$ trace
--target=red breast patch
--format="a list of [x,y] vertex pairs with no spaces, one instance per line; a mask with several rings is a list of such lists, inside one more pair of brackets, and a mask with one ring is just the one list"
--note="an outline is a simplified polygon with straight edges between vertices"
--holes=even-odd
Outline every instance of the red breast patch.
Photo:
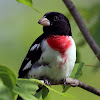
[[52,49],[53,47],[53,49],[58,51],[63,54],[64,54],[65,51],[70,47],[72,43],[71,44],[71,40],[69,36],[65,36],[63,35],[61,36],[57,35],[55,36],[50,36],[47,38],[47,42]]

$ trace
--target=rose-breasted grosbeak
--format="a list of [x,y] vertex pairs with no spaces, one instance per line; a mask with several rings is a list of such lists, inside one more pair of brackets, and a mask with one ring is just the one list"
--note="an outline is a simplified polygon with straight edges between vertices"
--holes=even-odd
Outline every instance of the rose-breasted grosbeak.
[[40,19],[38,23],[42,25],[43,25],[43,29],[44,33],[36,39],[36,40],[32,45],[30,48],[28,53],[25,58],[19,71],[19,77],[22,78],[33,78],[46,80],[45,79],[49,80],[49,82],[59,82],[66,79],[66,77],[69,77],[73,69],[76,59],[76,48],[75,43],[72,37],[71,30],[71,28],[68,20],[63,14],[56,12],[50,12],[48,13],[47,13]]

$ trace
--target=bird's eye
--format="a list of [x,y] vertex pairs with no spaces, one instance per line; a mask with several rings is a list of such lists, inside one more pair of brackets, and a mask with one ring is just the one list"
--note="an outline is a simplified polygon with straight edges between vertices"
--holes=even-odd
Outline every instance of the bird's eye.
[[60,19],[56,16],[54,16],[54,21],[58,21]]

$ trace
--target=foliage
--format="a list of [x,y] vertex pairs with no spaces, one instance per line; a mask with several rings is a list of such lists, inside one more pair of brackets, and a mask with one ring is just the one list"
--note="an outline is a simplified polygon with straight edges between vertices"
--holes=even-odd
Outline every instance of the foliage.
[[42,92],[42,96],[43,100],[50,100],[50,94],[48,88],[47,88],[44,86],[43,85]]
[[32,0],[15,0],[18,1],[20,3],[24,4],[31,7],[32,8],[33,8],[33,4]]
[[15,94],[13,93],[13,89],[16,84],[16,76],[14,72],[10,69],[9,68],[4,66],[0,66],[0,100],[13,100],[13,98]]
[[[2,99],[3,100],[13,100],[18,95],[24,99],[25,100],[38,100],[42,95],[42,99],[45,100],[50,100],[50,95],[49,91],[52,91],[60,95],[67,97],[71,97],[72,96],[66,93],[63,93],[59,92],[56,90],[46,85],[39,80],[35,79],[17,79],[17,82],[16,80],[16,76],[14,72],[10,69],[9,68],[4,66],[0,66],[0,100]],[[75,64],[75,66],[71,75],[72,78],[78,78],[82,75],[82,71],[83,63],[81,63],[77,64],[79,63]],[[43,85],[42,90],[43,91],[36,92],[37,89],[38,91],[38,84],[42,84]],[[64,91],[66,91],[65,89]]]
[[10,88],[8,89],[13,89],[16,83],[16,77],[14,72],[10,69],[4,66],[0,66],[0,79],[2,79],[3,83],[6,85],[8,85],[6,86]]
[[12,91],[8,88],[10,87],[6,87],[3,82],[4,81],[0,80],[0,100],[13,100],[13,98]]
[[20,3],[21,3],[30,7],[36,11],[39,12],[38,10],[33,7],[33,3],[32,0],[15,0]]

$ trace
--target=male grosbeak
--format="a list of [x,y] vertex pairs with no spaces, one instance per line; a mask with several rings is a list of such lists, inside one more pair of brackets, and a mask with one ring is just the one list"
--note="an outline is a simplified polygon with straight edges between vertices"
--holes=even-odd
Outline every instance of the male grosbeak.
[[75,43],[72,37],[71,28],[68,20],[63,14],[56,12],[48,12],[40,19],[38,23],[42,25],[43,25],[43,34],[37,38],[30,48],[27,55],[26,56],[19,71],[19,78],[31,78],[42,79],[47,84],[49,84],[49,82],[56,83],[61,81],[65,81],[66,78],[69,77],[73,69],[76,59],[76,48]]

